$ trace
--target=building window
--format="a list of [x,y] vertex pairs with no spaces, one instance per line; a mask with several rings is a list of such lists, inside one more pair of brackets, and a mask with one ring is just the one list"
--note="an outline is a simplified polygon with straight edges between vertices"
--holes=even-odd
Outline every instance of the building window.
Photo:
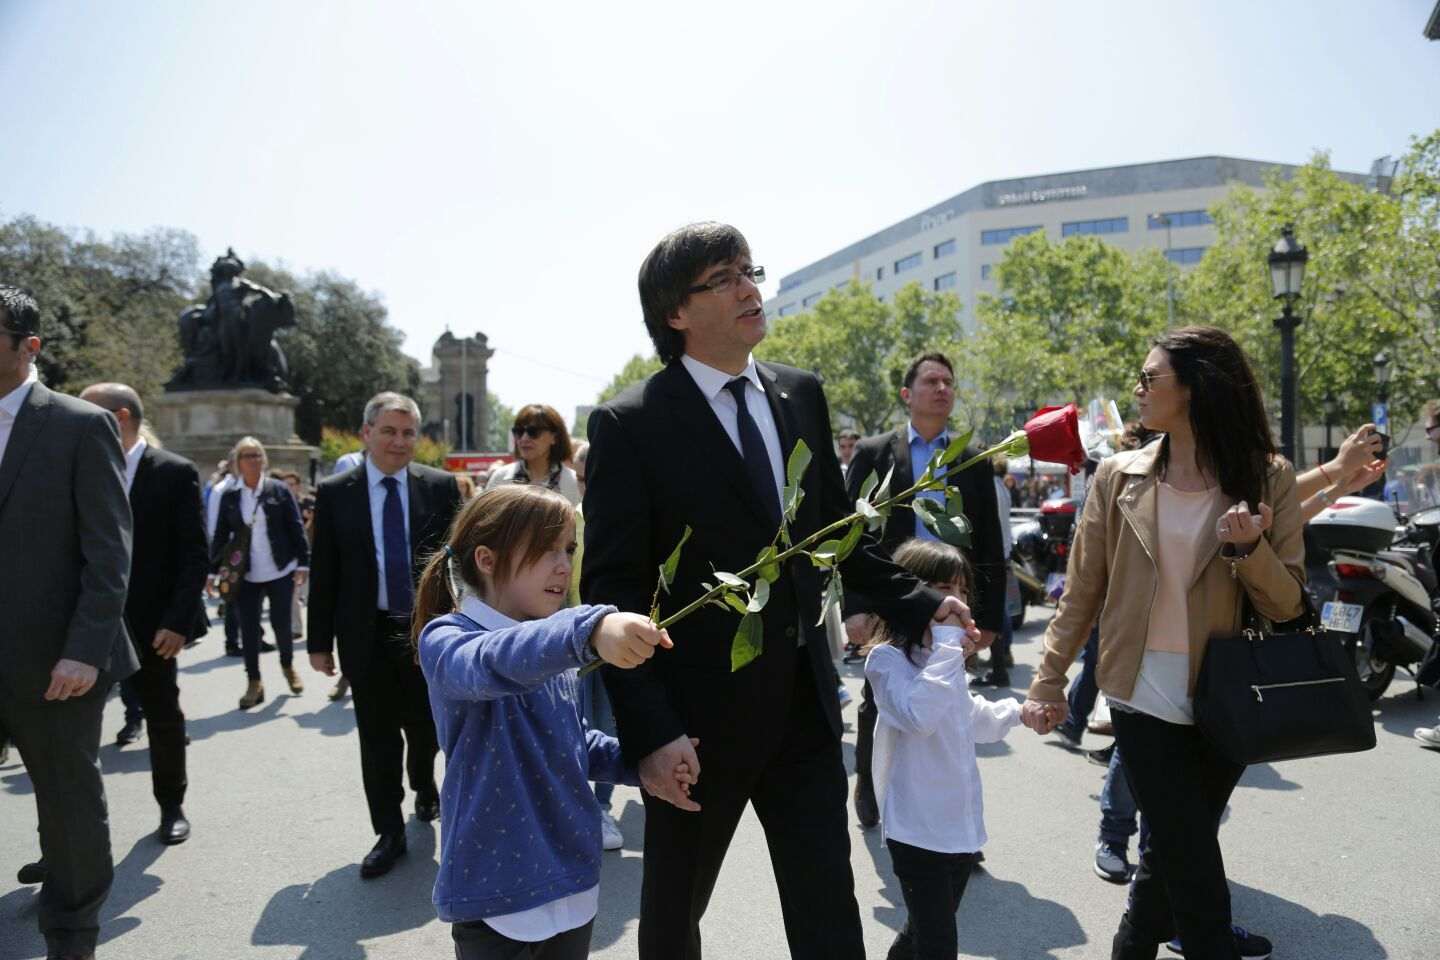
[[1147,225],[1150,230],[1165,229],[1167,217],[1171,228],[1200,226],[1213,224],[1213,218],[1204,210],[1190,210],[1152,214],[1147,217]]
[[988,280],[991,278],[992,266],[991,264],[985,264],[981,266],[980,275],[982,280]]
[[1173,263],[1184,266],[1198,264],[1201,260],[1206,249],[1205,247],[1193,247],[1189,248],[1178,248],[1165,251],[1165,257]]
[[782,306],[778,310],[778,315],[782,317],[793,314],[798,310],[796,306],[793,302]]
[[933,283],[933,289],[937,292],[954,288],[957,284],[957,276],[956,272],[952,271],[939,276],[935,277]]
[[917,252],[894,262],[894,273],[898,275],[906,271],[920,266],[922,262],[922,254]]
[[876,267],[875,274],[875,280],[880,281],[884,279],[884,266]]
[[802,300],[802,308],[807,309],[817,303],[824,296],[824,292],[822,291],[809,295]]
[[957,249],[957,241],[953,238],[934,246],[933,251],[933,257],[937,259],[954,254]]
[[1082,235],[1099,235],[1128,232],[1128,217],[1112,218],[1062,223],[1062,237]]
[[1006,244],[1015,238],[1041,230],[1041,225],[994,229],[981,231],[981,245],[1001,245]]

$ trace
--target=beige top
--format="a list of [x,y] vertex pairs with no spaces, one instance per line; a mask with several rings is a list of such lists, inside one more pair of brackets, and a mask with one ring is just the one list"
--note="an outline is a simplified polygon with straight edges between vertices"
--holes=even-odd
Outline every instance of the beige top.
[[1188,610],[1188,593],[1221,493],[1219,486],[1196,492],[1182,491],[1164,482],[1157,484],[1156,589],[1147,628],[1146,650],[1184,654],[1189,653]]

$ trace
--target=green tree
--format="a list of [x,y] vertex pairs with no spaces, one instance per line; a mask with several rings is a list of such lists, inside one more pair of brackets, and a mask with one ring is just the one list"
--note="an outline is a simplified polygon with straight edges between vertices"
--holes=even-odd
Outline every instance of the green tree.
[[484,439],[483,449],[490,452],[511,450],[510,430],[514,422],[515,414],[513,409],[503,404],[495,393],[487,393],[486,398],[487,409],[489,414],[487,435]]
[[810,311],[777,319],[763,342],[755,349],[756,356],[813,371],[822,378],[835,425],[845,418],[863,433],[880,433],[905,413],[899,397],[904,371],[916,355],[932,350],[947,351],[960,365],[956,373],[963,376],[963,359],[959,356],[961,333],[957,318],[962,304],[954,294],[928,292],[913,282],[899,290],[889,304],[878,299],[870,286],[855,280],[829,292]]
[[636,354],[631,357],[605,388],[600,391],[596,402],[602,404],[617,396],[630,386],[640,382],[662,369],[663,365],[657,356]]

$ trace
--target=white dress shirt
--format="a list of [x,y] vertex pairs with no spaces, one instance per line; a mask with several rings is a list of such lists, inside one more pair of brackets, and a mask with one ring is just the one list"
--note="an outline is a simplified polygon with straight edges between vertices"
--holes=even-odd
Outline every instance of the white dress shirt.
[[[753,356],[740,374],[749,381],[744,392],[749,413],[755,422],[769,455],[776,484],[777,500],[784,507],[785,454],[781,447],[780,437]],[[738,422],[738,410],[734,395],[725,387],[735,376],[704,364],[687,354],[682,356],[681,361],[707,401],[738,452],[744,457]]]
[[125,454],[125,478],[124,483],[127,496],[130,492],[143,454],[148,445],[144,437],[139,437],[136,442]]
[[38,372],[32,363],[27,380],[0,399],[0,463],[2,463],[15,420],[27,398],[31,388],[38,381]]
[[383,481],[389,475],[396,479],[403,517],[407,548],[406,565],[408,570],[411,562],[409,553],[410,527],[408,496],[408,469],[404,468],[392,475],[384,474],[368,457],[364,461],[367,479],[367,487],[375,548],[377,579],[377,610],[389,611],[388,593],[386,585],[383,522],[384,504],[387,494]]
[[267,583],[293,573],[298,567],[298,560],[292,560],[283,568],[277,568],[268,534],[266,513],[258,502],[259,490],[263,489],[265,480],[262,476],[255,489],[240,483],[239,505],[242,522],[251,526],[251,540],[250,561],[245,578],[248,583]]
[[931,648],[915,647],[910,661],[901,647],[885,643],[873,649],[866,660],[865,674],[874,692],[878,710],[871,772],[885,837],[942,854],[980,851],[987,839],[983,818],[983,795],[974,744],[998,741],[1019,722],[1021,705],[1014,697],[993,703],[969,692],[961,645],[941,642]]

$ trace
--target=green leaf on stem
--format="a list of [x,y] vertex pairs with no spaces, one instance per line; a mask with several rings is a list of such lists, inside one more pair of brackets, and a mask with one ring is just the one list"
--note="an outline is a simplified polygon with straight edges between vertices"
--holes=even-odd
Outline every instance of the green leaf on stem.
[[748,588],[748,583],[740,577],[728,572],[715,571],[715,575],[719,582],[727,586],[741,588]]
[[894,473],[894,465],[890,468],[871,499],[871,503],[878,504],[886,500],[890,497],[890,488]]
[[862,483],[859,493],[860,499],[868,501],[870,494],[875,490],[879,483],[879,478],[877,473],[872,470]]
[[859,522],[855,522],[840,543],[836,556],[836,562],[843,562],[856,548],[864,532],[866,524]]
[[776,560],[777,550],[773,544],[765,548],[757,555],[756,564],[759,568],[757,573],[761,579],[769,583],[775,582],[780,576],[780,567]]
[[738,671],[750,663],[760,655],[763,649],[763,629],[760,615],[755,613],[747,613],[742,618],[732,641],[731,658],[731,666],[732,672]]
[[843,602],[843,588],[840,575],[837,571],[830,576],[820,609],[820,616],[815,626],[823,626],[831,609],[840,607]]
[[770,583],[762,578],[756,582],[754,591],[750,597],[746,612],[756,614],[762,612],[770,596]]
[[954,438],[941,455],[938,465],[943,467],[956,461],[969,445],[973,436],[973,429]]
[[662,588],[668,594],[673,583],[681,556],[682,549],[692,534],[692,529],[687,525],[680,540],[664,563],[659,567],[659,581]]
[[745,600],[741,599],[737,594],[728,592],[723,595],[723,601],[726,606],[743,616],[748,612],[748,606]]
[[963,495],[955,488],[951,488],[946,491],[946,512],[950,517],[964,516],[963,501]]
[[817,567],[826,568],[834,565],[842,542],[837,539],[830,539],[823,542],[809,554],[812,561]]
[[786,485],[784,492],[785,509],[784,516],[787,521],[794,522],[799,507],[805,496],[805,490],[798,484]]
[[856,511],[863,519],[868,527],[873,530],[880,527],[884,519],[880,511],[864,498],[856,501]]
[[[969,523],[963,516],[957,517],[946,516],[931,500],[932,505],[930,509],[917,509],[916,512],[928,530],[945,543],[958,547],[970,547]],[[916,499],[916,504],[927,502],[922,499]]]
[[786,469],[786,486],[799,486],[804,473],[812,459],[812,453],[805,441],[802,439],[797,441],[788,459]]

